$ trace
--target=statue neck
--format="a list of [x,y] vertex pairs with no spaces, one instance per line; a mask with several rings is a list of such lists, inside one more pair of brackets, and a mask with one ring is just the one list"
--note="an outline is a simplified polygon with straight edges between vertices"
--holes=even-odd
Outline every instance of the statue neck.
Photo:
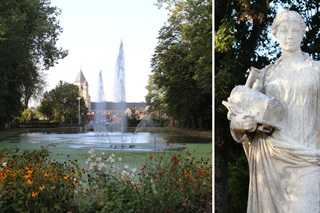
[[282,58],[282,63],[295,63],[304,62],[305,60],[306,59],[301,50],[297,50],[299,51],[291,52],[287,52],[289,51],[282,52],[282,53],[281,60]]

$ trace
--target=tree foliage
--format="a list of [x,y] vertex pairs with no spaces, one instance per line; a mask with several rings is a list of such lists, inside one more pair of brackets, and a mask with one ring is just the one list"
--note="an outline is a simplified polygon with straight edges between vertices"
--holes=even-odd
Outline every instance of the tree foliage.
[[[241,203],[246,203],[247,199],[246,195],[242,195],[242,201],[237,197],[233,197],[238,193],[234,190],[247,191],[241,190],[233,185],[228,187],[228,175],[231,170],[228,171],[228,165],[233,168],[229,182],[234,184],[239,174],[235,168],[244,157],[242,146],[235,143],[230,134],[226,108],[221,104],[222,100],[226,100],[234,86],[244,84],[246,77],[251,66],[261,68],[275,61],[280,56],[280,50],[269,30],[272,22],[276,14],[280,9],[295,10],[299,12],[305,20],[307,27],[307,32],[302,44],[302,50],[311,54],[311,57],[318,60],[320,56],[316,49],[319,49],[319,28],[320,24],[319,13],[319,0],[304,1],[272,0],[274,1],[258,0],[251,1],[243,0],[229,1],[217,0],[215,3],[215,34],[214,38],[215,64],[215,149],[216,174],[215,181],[217,191],[216,192],[215,205],[217,212],[233,212],[232,208],[228,211],[227,206],[234,208],[238,210]],[[228,199],[228,190],[229,192],[229,202]]]
[[46,70],[55,64],[57,60],[64,58],[67,54],[67,52],[55,46],[62,29],[59,25],[57,18],[61,11],[54,7],[50,7],[50,1],[46,0],[27,0],[23,1],[13,0],[0,0],[0,93],[0,129],[6,122],[10,122],[14,116],[18,116],[21,112],[23,107],[27,108],[29,99],[43,88],[43,79],[40,70]]
[[60,81],[58,85],[53,89],[47,92],[45,92],[42,100],[38,109],[39,113],[40,112],[50,120],[54,120],[61,123],[76,124],[78,123],[79,115],[79,98],[80,100],[80,114],[82,118],[87,115],[88,109],[85,104],[84,100],[79,94],[79,89],[76,85]]
[[159,32],[159,43],[155,49],[155,53],[151,61],[152,73],[149,79],[147,102],[153,109],[158,109],[165,107],[163,111],[177,119],[182,126],[196,128],[211,128],[212,122],[212,38],[212,1],[202,0],[193,1],[179,0],[158,0],[158,6],[167,5],[166,8],[169,12],[169,18],[167,24],[164,25]]

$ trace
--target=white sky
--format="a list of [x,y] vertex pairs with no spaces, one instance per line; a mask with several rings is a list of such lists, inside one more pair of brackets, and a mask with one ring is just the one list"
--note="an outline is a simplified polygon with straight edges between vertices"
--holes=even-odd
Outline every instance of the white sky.
[[167,12],[164,8],[159,9],[155,6],[156,0],[77,0],[51,0],[51,5],[62,9],[62,13],[58,18],[63,31],[56,46],[69,50],[69,54],[64,60],[59,60],[57,65],[46,72],[48,85],[47,90],[54,89],[60,80],[70,83],[73,83],[77,76],[81,67],[84,75],[89,85],[89,93],[91,97],[91,101],[96,101],[97,96],[99,71],[101,70],[104,83],[104,92],[106,101],[113,101],[113,77],[115,70],[121,39],[122,39],[124,47],[126,82],[126,102],[144,102],[148,91],[145,89],[148,80],[148,76],[151,72],[150,61],[158,42],[157,37],[160,29],[168,19]]

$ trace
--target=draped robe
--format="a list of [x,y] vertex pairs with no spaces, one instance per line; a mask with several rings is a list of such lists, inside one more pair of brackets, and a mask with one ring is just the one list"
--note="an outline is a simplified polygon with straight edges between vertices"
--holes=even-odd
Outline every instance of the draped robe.
[[304,63],[297,66],[287,67],[281,66],[281,58],[264,73],[264,92],[268,97],[272,97],[280,101],[284,110],[280,123],[281,129],[273,131],[271,135],[260,132],[256,132],[253,138],[242,141],[243,133],[238,133],[231,129],[231,133],[237,142],[243,142],[248,160],[250,173],[249,192],[247,212],[252,213],[320,213],[320,66],[319,62],[313,61],[307,58]]

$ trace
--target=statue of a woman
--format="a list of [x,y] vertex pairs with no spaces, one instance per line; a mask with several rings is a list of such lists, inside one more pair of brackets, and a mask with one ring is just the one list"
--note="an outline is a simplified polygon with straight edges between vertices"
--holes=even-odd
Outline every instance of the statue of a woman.
[[282,55],[275,63],[260,70],[253,68],[245,86],[237,86],[231,94],[228,101],[223,103],[229,108],[228,119],[231,119],[230,127],[233,138],[238,142],[243,143],[248,160],[250,176],[248,204],[247,212],[258,213],[296,213],[307,212],[320,213],[320,62],[311,60],[306,53],[301,52],[300,46],[305,32],[306,26],[300,15],[293,11],[283,11],[277,15],[272,25],[272,32],[280,45]]

